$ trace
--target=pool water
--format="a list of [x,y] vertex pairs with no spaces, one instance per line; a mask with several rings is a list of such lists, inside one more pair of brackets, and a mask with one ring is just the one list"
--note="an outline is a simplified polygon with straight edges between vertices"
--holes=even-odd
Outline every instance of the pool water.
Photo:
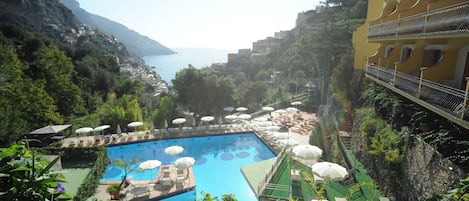
[[[220,198],[225,194],[234,194],[238,200],[257,200],[249,185],[241,172],[241,167],[275,157],[275,155],[254,133],[243,133],[241,134],[236,134],[176,139],[153,141],[134,144],[110,147],[108,149],[108,155],[111,161],[118,159],[126,161],[130,161],[135,159],[141,162],[148,160],[157,160],[161,161],[163,165],[168,164],[172,164],[178,158],[187,156],[194,157],[196,161],[193,170],[196,183],[197,197],[201,197],[200,191],[204,191]],[[131,168],[136,170],[131,170],[128,174],[134,180],[146,180],[155,179],[159,168],[151,170],[138,170],[139,163],[135,163]],[[115,167],[110,163],[101,181],[111,181],[120,180],[124,174],[123,168]],[[184,147],[184,152],[176,156],[169,156],[164,154],[164,149],[174,145],[178,145]]]

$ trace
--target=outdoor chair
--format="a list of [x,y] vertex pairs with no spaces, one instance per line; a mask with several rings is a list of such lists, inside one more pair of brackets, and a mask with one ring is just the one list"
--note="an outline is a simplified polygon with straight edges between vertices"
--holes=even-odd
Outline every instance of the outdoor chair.
[[151,191],[150,190],[148,187],[149,186],[138,186],[132,185],[132,187],[128,192],[132,194],[133,198],[134,198],[146,195],[149,196],[150,196]]

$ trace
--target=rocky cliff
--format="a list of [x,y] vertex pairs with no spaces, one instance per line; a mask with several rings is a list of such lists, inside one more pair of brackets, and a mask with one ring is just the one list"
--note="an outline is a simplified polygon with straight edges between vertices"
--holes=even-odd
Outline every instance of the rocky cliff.
[[357,157],[367,169],[369,175],[373,178],[380,188],[381,192],[394,201],[424,201],[436,194],[442,194],[455,186],[459,181],[459,179],[466,177],[466,173],[455,165],[450,161],[446,159],[431,146],[419,139],[413,139],[409,142],[404,155],[404,161],[399,164],[391,165],[385,161],[381,160],[377,160],[375,156],[368,153],[361,142],[359,146],[355,146],[354,151]]
[[85,10],[80,7],[79,3],[75,0],[60,0],[60,2],[70,9],[80,21],[80,22],[89,26],[97,29],[109,35],[112,35],[125,44],[126,47],[130,54],[134,56],[141,57],[151,55],[155,55],[174,54],[175,52],[168,48],[164,46],[158,42],[129,29],[125,26],[121,24],[100,16],[89,13]]

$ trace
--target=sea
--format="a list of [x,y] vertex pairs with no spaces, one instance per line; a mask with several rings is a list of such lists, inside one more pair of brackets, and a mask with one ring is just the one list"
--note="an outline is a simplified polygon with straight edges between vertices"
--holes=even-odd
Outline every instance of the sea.
[[232,50],[217,49],[195,48],[178,48],[172,50],[178,53],[177,54],[167,55],[163,55],[147,56],[143,58],[146,64],[151,67],[156,73],[160,75],[163,80],[170,85],[172,85],[171,80],[175,78],[176,73],[183,69],[188,67],[189,64],[196,68],[201,68],[209,66],[214,63],[226,63],[228,53],[235,53],[238,51]]

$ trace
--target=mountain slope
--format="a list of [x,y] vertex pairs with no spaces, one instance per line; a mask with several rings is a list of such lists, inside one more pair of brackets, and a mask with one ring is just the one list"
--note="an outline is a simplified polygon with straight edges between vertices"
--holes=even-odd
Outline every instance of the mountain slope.
[[151,55],[155,55],[174,54],[175,52],[156,41],[151,39],[147,36],[143,36],[121,24],[100,16],[89,13],[85,10],[80,7],[79,3],[75,0],[61,0],[59,1],[69,8],[82,23],[99,30],[109,35],[112,35],[125,44],[126,48],[132,55],[140,57]]

